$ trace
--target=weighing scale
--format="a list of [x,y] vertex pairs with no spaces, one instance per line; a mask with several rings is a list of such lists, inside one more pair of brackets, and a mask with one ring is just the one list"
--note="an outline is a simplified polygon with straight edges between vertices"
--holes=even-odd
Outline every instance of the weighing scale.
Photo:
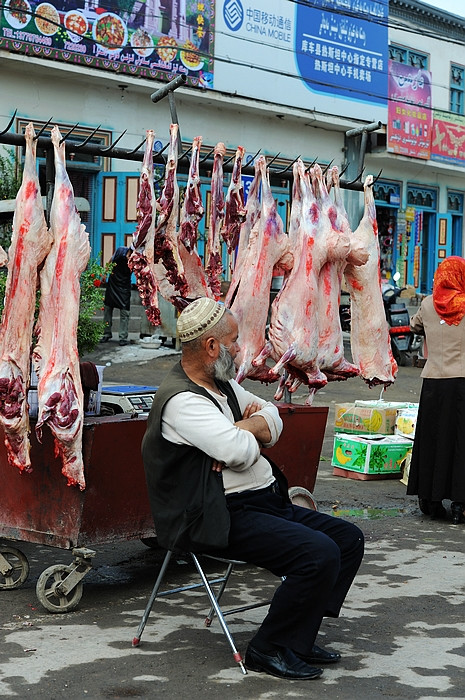
[[123,413],[148,414],[152,406],[153,399],[158,387],[150,386],[126,385],[116,385],[114,386],[103,386],[101,394],[101,406],[114,413],[114,414]]

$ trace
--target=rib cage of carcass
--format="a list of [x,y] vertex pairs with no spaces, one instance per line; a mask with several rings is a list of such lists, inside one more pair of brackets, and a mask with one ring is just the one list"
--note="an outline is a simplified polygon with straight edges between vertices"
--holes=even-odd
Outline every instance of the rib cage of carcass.
[[[199,295],[220,299],[223,270],[220,238],[225,242],[231,261],[231,281],[224,301],[238,320],[240,351],[236,359],[238,382],[248,378],[268,383],[279,382],[275,397],[279,401],[287,388],[291,394],[304,384],[308,391],[307,402],[311,403],[314,393],[329,381],[342,380],[359,375],[370,385],[381,384],[387,386],[395,380],[396,367],[391,356],[387,324],[380,310],[379,248],[374,223],[376,219],[370,178],[365,181],[365,212],[358,228],[352,231],[343,205],[337,166],[332,168],[325,179],[319,165],[314,165],[308,173],[300,158],[293,165],[293,187],[289,232],[285,233],[271,189],[265,157],[261,156],[255,161],[255,174],[245,205],[241,177],[244,148],[238,146],[226,198],[223,191],[223,161],[226,150],[221,141],[214,149],[209,217],[204,265],[197,252],[198,228],[204,212],[200,188],[199,161],[201,136],[193,140],[189,173],[183,205],[179,208],[179,191],[176,175],[178,144],[178,126],[171,125],[169,150],[163,190],[159,202],[155,200],[153,180],[153,131],[148,131],[138,206],[138,225],[134,238],[134,252],[130,261],[149,320],[154,326],[160,323],[157,297],[158,292],[180,310]],[[339,316],[339,300],[344,277],[350,289],[355,321],[351,335],[352,363],[345,358],[343,337]],[[273,274],[278,269],[284,272],[284,282],[270,309],[269,300]],[[363,323],[364,308],[373,304],[369,323]]]

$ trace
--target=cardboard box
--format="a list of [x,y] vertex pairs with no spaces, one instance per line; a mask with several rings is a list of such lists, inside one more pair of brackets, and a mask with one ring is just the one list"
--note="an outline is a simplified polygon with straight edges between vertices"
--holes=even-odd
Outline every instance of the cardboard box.
[[395,434],[414,440],[418,411],[418,404],[416,407],[412,407],[399,410],[397,414],[395,429]]
[[335,409],[335,417],[334,430],[336,433],[377,434],[391,435],[394,434],[395,424],[397,413],[397,408],[385,405],[380,402],[365,406],[360,406],[355,403],[348,403],[336,404]]
[[369,437],[342,433],[334,436],[333,455],[331,463],[333,467],[363,474],[383,476],[394,474],[399,474],[402,470],[402,464],[412,448],[412,441],[396,435],[389,436],[375,435]]

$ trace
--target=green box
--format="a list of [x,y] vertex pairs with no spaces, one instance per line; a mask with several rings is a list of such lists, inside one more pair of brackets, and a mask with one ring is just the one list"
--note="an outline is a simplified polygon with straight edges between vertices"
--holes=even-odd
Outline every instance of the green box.
[[401,464],[412,448],[412,441],[397,435],[373,435],[369,437],[341,433],[334,436],[332,466],[365,474],[384,474],[399,473],[403,470]]

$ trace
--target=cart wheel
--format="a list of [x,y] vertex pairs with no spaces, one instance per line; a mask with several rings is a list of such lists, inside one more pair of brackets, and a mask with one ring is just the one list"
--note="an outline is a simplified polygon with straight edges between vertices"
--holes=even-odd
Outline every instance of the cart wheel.
[[39,602],[48,610],[53,613],[65,613],[74,610],[80,602],[83,591],[83,586],[82,582],[78,582],[74,588],[67,594],[60,593],[57,589],[57,585],[64,581],[68,574],[74,570],[72,566],[57,564],[49,567],[42,572],[38,579],[36,586],[36,592]]
[[15,548],[7,546],[0,546],[0,553],[12,568],[11,571],[4,574],[0,572],[0,589],[14,589],[20,587],[26,580],[29,574],[29,564],[25,555],[19,550]]
[[288,492],[291,502],[295,505],[303,507],[317,511],[318,509],[317,503],[312,493],[304,487],[295,486],[290,488],[289,488]]

